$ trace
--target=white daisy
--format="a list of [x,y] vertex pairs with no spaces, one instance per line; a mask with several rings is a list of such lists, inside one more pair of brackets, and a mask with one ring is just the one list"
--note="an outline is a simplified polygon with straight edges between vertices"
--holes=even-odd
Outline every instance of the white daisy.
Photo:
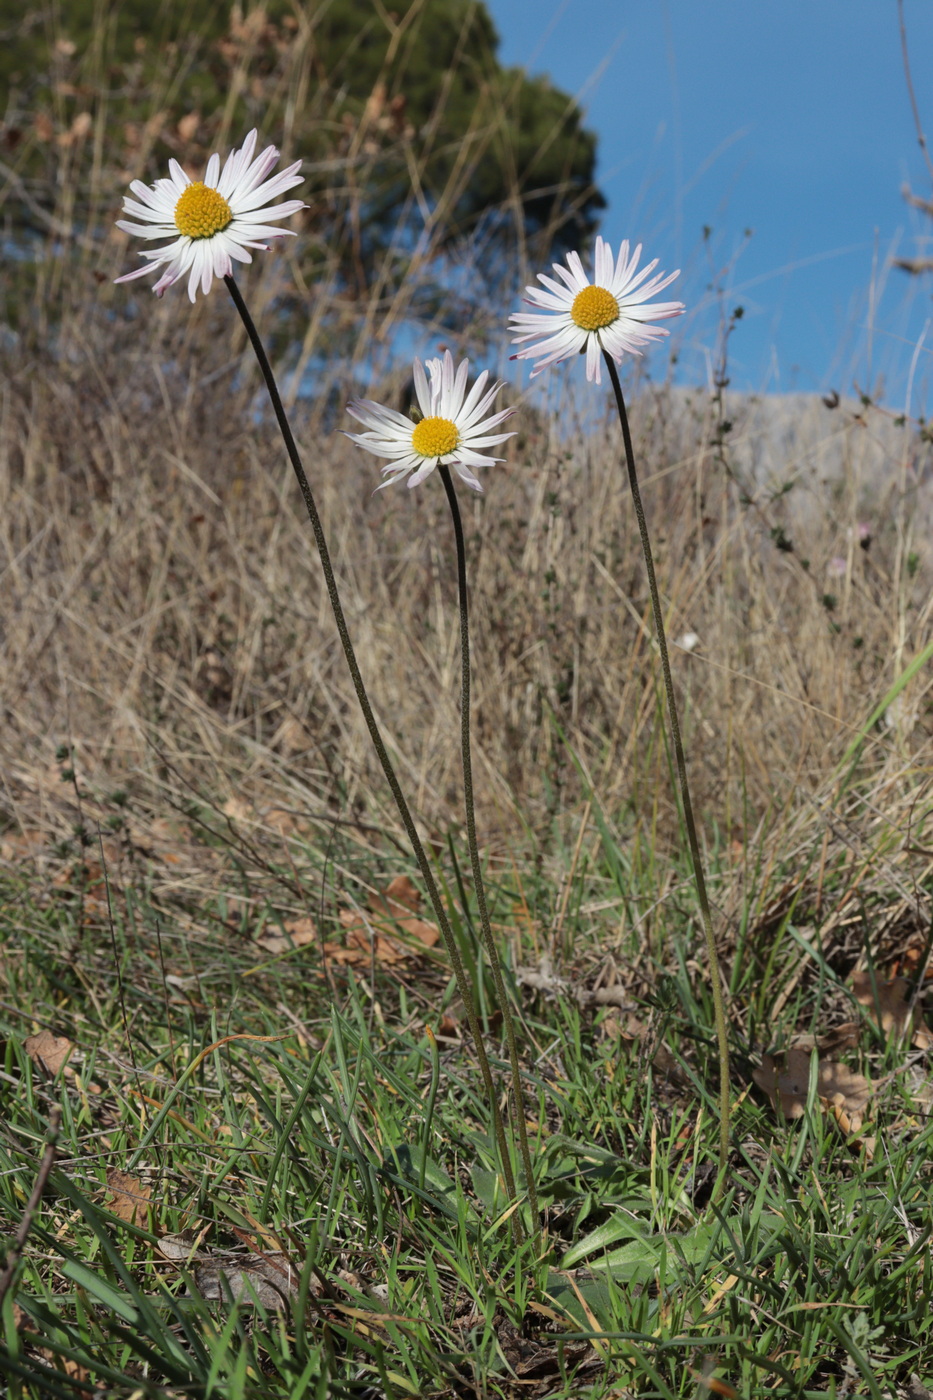
[[671,284],[680,273],[660,274],[645,282],[657,265],[657,258],[635,275],[642,248],[639,243],[629,259],[629,241],[623,241],[616,262],[609,244],[597,236],[595,250],[595,274],[592,282],[586,276],[578,253],[568,253],[566,266],[553,264],[560,283],[541,273],[537,278],[547,290],[526,286],[526,303],[541,309],[533,314],[517,313],[510,316],[514,344],[530,343],[511,358],[536,360],[532,376],[585,348],[587,380],[601,383],[601,351],[606,350],[618,364],[626,352],[640,354],[640,347],[669,334],[668,330],[645,323],[680,315],[686,309],[681,301],[646,305],[648,299]]
[[221,172],[219,155],[211,154],[203,181],[192,182],[176,160],[169,161],[170,177],[157,180],[151,188],[136,180],[129,186],[136,200],[124,196],[123,212],[146,222],[117,221],[117,228],[146,239],[169,237],[174,241],[156,250],[141,253],[147,264],[115,280],[126,283],[164,265],[164,271],[152,290],[158,295],[188,273],[188,298],[194,303],[198,284],[205,295],[210,289],[213,277],[221,278],[232,274],[232,260],[248,263],[252,261],[248,248],[267,250],[264,238],[285,236],[292,231],[269,226],[269,221],[283,219],[306,206],[297,199],[278,204],[267,203],[302,181],[299,160],[267,181],[266,177],[279,159],[278,149],[271,145],[253,160],[258,133],[254,128],[247,136],[241,149],[230,153]]
[[429,380],[419,359],[413,365],[414,384],[422,419],[416,424],[399,412],[368,400],[351,400],[346,410],[370,431],[345,435],[371,454],[391,459],[381,470],[385,478],[378,490],[413,472],[408,482],[410,489],[426,479],[438,463],[453,467],[461,479],[478,493],[484,489],[470,468],[488,466],[502,460],[479,451],[505,442],[514,432],[488,435],[515,411],[508,408],[485,418],[503,384],[500,380],[486,390],[488,371],[482,371],[469,393],[465,394],[470,362],[464,359],[456,370],[449,350],[442,359],[426,361]]

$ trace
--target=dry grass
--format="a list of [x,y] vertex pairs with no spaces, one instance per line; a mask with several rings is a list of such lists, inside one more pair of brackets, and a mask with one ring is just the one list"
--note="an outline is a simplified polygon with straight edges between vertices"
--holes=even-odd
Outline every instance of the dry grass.
[[[8,819],[36,821],[36,803],[61,798],[55,748],[72,744],[86,785],[130,784],[160,807],[159,790],[182,780],[217,799],[289,800],[342,815],[381,812],[383,790],[350,687],[296,489],[222,295],[204,304],[178,344],[174,304],[144,305],[139,323],[115,325],[101,309],[88,308],[81,352],[4,364],[0,459],[4,593],[3,756]],[[846,745],[896,676],[930,638],[928,448],[874,409],[863,415],[813,402],[733,403],[727,471],[711,446],[716,423],[707,396],[643,385],[634,394],[634,430],[672,639],[696,632],[696,650],[673,649],[696,799],[705,826],[740,840],[769,808],[792,808],[823,789]],[[644,574],[612,422],[598,422],[601,400],[592,390],[572,396],[553,419],[528,408],[506,465],[488,473],[486,496],[466,504],[474,637],[476,777],[483,833],[508,845],[524,822],[540,833],[593,789],[611,814],[629,809],[670,835],[675,823],[665,758]],[[299,400],[294,422],[324,519],[365,677],[419,814],[431,830],[460,820],[457,618],[450,529],[439,489],[373,491],[377,468],[337,432],[345,383],[311,406]],[[867,756],[875,781],[903,794],[929,765],[930,714],[923,672],[871,737]],[[870,549],[857,546],[857,522],[871,524]]]

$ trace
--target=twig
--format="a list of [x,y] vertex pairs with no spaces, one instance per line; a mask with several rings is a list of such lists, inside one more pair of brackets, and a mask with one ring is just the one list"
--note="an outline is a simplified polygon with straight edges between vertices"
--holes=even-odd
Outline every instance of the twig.
[[7,1254],[4,1270],[0,1278],[0,1308],[11,1284],[31,1227],[33,1218],[43,1195],[55,1160],[56,1146],[61,1120],[61,1111],[56,1107],[50,1114],[45,1150],[33,1189],[22,1216],[11,1248]]
[[717,1204],[723,1194],[730,1149],[730,1060],[722,978],[705,878],[692,806],[663,616],[647,525],[637,476],[634,452],[625,404],[617,369],[611,354],[604,349],[603,355],[609,374],[618,410],[624,444],[629,484],[642,544],[668,709],[670,729],[679,782],[684,820],[707,948],[719,1057],[720,1090],[719,1103],[720,1132],[718,1173],[712,1196],[712,1205]]
[[898,11],[903,65],[908,94],[913,114],[918,143],[923,153],[929,174],[933,182],[933,166],[921,120],[912,80],[909,59],[903,0],[898,0]]

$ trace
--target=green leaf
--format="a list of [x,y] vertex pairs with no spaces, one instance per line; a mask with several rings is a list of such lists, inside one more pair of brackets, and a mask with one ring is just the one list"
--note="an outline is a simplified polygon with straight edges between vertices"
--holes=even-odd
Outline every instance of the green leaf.
[[62,1273],[103,1305],[129,1323],[136,1324],[139,1316],[137,1308],[128,1300],[127,1296],[94,1272],[79,1262],[68,1259],[62,1266]]
[[570,1248],[562,1258],[562,1268],[569,1269],[575,1267],[579,1262],[594,1254],[604,1255],[605,1251],[622,1239],[643,1241],[648,1238],[645,1224],[629,1215],[617,1214],[591,1232]]

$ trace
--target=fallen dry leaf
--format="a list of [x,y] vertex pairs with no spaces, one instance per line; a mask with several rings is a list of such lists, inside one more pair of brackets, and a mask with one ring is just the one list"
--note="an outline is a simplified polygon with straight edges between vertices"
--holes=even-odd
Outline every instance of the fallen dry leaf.
[[403,875],[394,878],[381,895],[371,895],[369,904],[377,914],[382,907],[397,915],[406,912],[419,913],[422,901],[421,895],[408,876]]
[[850,980],[856,1001],[868,1009],[872,1017],[888,1037],[899,1039],[905,1038],[909,1033],[912,1046],[919,1049],[929,1049],[933,1044],[933,1036],[923,1021],[917,1008],[912,1011],[906,998],[911,986],[905,977],[897,977],[889,981],[873,980],[869,972],[854,972]]
[[253,1306],[257,1302],[266,1308],[281,1309],[288,1307],[290,1298],[297,1294],[299,1274],[286,1255],[280,1253],[252,1254],[245,1256],[225,1254],[198,1256],[193,1271],[195,1286],[206,1300],[231,1301]]
[[32,1060],[43,1067],[49,1075],[56,1076],[65,1065],[75,1048],[74,1044],[66,1037],[57,1037],[47,1029],[25,1039],[24,1048]]
[[369,899],[371,913],[368,917],[360,911],[345,909],[340,912],[340,921],[346,931],[345,946],[325,944],[325,953],[336,962],[357,964],[373,960],[384,965],[392,965],[406,961],[417,955],[418,947],[431,948],[438,942],[439,932],[436,926],[417,917],[421,902],[421,895],[407,876],[398,876],[382,892],[372,894]]
[[113,1169],[108,1171],[106,1179],[109,1193],[104,1203],[106,1208],[123,1221],[142,1229],[148,1228],[151,1185],[141,1183],[138,1178],[128,1173]]
[[72,1393],[80,1400],[93,1400],[94,1390],[85,1387],[84,1383],[91,1381],[90,1372],[82,1365],[69,1357],[62,1358],[49,1349],[41,1348],[39,1354],[56,1368],[61,1367],[65,1375],[78,1385]]
[[[257,1301],[266,1308],[283,1309],[298,1290],[298,1273],[286,1254],[278,1251],[242,1254],[200,1248],[211,1226],[207,1224],[199,1231],[187,1229],[160,1237],[156,1245],[163,1257],[182,1268],[191,1268],[195,1286],[205,1299],[224,1301],[230,1299],[249,1306]],[[312,1280],[311,1291],[316,1297],[319,1285]]]
[[211,1227],[208,1223],[199,1231],[188,1229],[159,1237],[157,1247],[164,1257],[174,1263],[185,1265],[191,1261],[209,1257],[200,1251],[200,1246]]
[[258,946],[264,951],[274,955],[289,951],[294,948],[300,948],[317,940],[317,928],[313,919],[306,917],[298,919],[283,921],[281,926],[284,932],[279,932],[275,926],[263,931],[257,940]]
[[855,1022],[846,1022],[818,1036],[803,1034],[795,1036],[789,1048],[809,1052],[814,1049],[827,1056],[840,1053],[856,1046],[859,1038],[859,1024]]
[[[793,1120],[803,1115],[809,1087],[811,1052],[796,1047],[781,1053],[763,1055],[761,1066],[753,1071],[753,1080],[769,1097],[778,1115]],[[836,1061],[825,1059],[818,1062],[817,1093],[823,1108],[835,1110],[833,1114],[842,1127],[841,1114],[846,1114],[847,1132],[857,1132],[863,1122],[863,1112],[871,1093],[870,1081]]]

